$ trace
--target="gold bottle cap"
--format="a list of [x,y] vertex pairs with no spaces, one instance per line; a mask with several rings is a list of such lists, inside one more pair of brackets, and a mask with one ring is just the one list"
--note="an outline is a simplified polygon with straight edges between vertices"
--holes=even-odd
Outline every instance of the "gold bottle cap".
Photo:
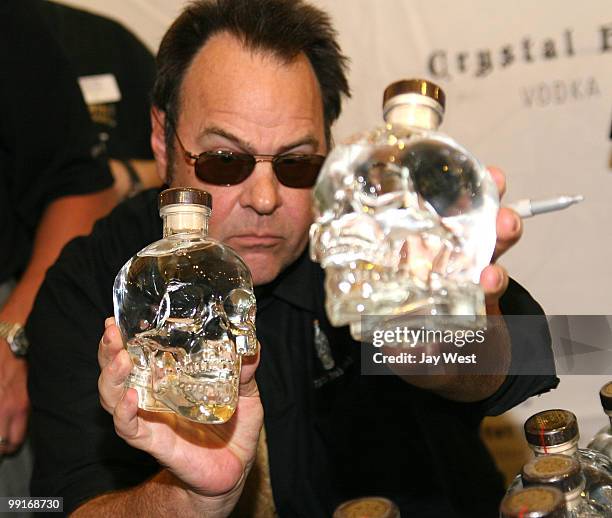
[[437,102],[443,111],[445,107],[445,94],[441,87],[430,81],[422,79],[409,79],[407,80],[400,80],[391,84],[385,89],[383,97],[383,110],[392,99],[405,94],[418,94],[429,98]]
[[500,508],[501,518],[561,518],[565,516],[565,500],[562,492],[555,487],[539,486],[534,486],[521,489],[505,496],[501,503]]
[[202,190],[188,187],[180,187],[176,188],[170,188],[161,192],[158,199],[159,209],[169,205],[186,204],[197,205],[201,205],[212,209],[212,197],[210,193]]
[[561,409],[545,410],[533,415],[525,422],[524,429],[527,442],[533,446],[539,447],[554,446],[562,444],[578,438],[579,434],[578,426],[576,416],[571,412]]
[[602,406],[606,412],[612,412],[612,381],[607,383],[601,388],[600,393],[600,399]]
[[345,502],[338,507],[333,514],[333,518],[400,518],[399,508],[390,500],[380,497],[364,497]]
[[569,492],[575,490],[582,484],[583,480],[580,463],[574,458],[569,456],[556,454],[551,454],[538,457],[525,464],[522,469],[521,476],[524,486],[539,485],[549,485],[557,488],[564,492]]

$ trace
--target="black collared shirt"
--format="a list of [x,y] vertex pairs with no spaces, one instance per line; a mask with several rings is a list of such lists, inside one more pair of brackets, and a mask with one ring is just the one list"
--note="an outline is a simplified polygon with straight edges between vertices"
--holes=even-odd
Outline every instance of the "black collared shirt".
[[[412,386],[394,376],[361,376],[359,365],[359,345],[351,339],[347,328],[331,328],[324,311],[323,271],[304,254],[272,283],[257,289],[257,331],[261,346],[261,361],[256,375],[264,406],[272,485],[277,509],[281,516],[318,517],[330,516],[334,507],[343,500],[364,495],[383,495],[395,500],[405,514],[423,517],[494,516],[503,491],[501,478],[479,437],[479,425],[484,415],[501,413],[530,396],[556,386],[556,377],[510,376],[497,393],[485,401],[469,404],[452,402]],[[112,282],[117,271],[137,251],[162,235],[156,208],[156,192],[149,191],[119,206],[109,217],[98,223],[91,237],[78,239],[66,248],[57,264],[49,272],[26,328],[32,342],[30,357],[30,388],[33,410],[32,424],[36,457],[31,494],[64,496],[64,509],[69,512],[83,501],[101,493],[138,484],[160,469],[153,458],[126,445],[114,432],[112,420],[98,405],[96,348],[106,316],[112,314]],[[542,312],[525,290],[513,283],[501,303],[507,313],[529,314]],[[317,350],[314,338],[317,327],[329,341],[332,359]],[[548,348],[548,343],[522,344],[526,347]]]

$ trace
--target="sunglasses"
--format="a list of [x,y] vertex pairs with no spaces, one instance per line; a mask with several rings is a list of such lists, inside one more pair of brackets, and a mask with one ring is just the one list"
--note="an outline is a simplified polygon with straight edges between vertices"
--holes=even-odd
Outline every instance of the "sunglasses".
[[186,159],[193,164],[195,175],[202,181],[210,184],[227,186],[239,184],[248,178],[254,170],[256,164],[260,162],[270,162],[277,179],[282,185],[292,188],[309,188],[314,186],[321,168],[325,160],[325,156],[314,154],[293,154],[273,155],[241,153],[222,150],[208,151],[198,154],[187,151],[175,131],[177,139]]

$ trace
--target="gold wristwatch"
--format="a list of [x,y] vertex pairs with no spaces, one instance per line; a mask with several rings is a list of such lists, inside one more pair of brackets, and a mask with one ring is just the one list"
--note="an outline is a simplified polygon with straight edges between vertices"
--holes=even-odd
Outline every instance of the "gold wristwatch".
[[17,323],[0,321],[0,338],[4,338],[7,342],[13,354],[18,357],[24,357],[27,353],[29,347],[29,343],[25,334],[24,328],[21,324]]

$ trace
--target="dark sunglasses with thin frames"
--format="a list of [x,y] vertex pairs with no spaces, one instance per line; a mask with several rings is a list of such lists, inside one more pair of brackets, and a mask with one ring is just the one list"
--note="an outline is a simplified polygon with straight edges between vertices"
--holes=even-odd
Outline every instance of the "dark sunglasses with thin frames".
[[289,154],[275,155],[240,153],[224,150],[207,151],[197,154],[188,151],[183,144],[173,124],[169,123],[186,160],[194,166],[195,175],[202,181],[210,184],[227,186],[239,184],[248,178],[258,162],[271,162],[273,170],[279,182],[286,187],[295,188],[309,188],[314,186],[321,168],[325,160],[325,156],[316,154]]

